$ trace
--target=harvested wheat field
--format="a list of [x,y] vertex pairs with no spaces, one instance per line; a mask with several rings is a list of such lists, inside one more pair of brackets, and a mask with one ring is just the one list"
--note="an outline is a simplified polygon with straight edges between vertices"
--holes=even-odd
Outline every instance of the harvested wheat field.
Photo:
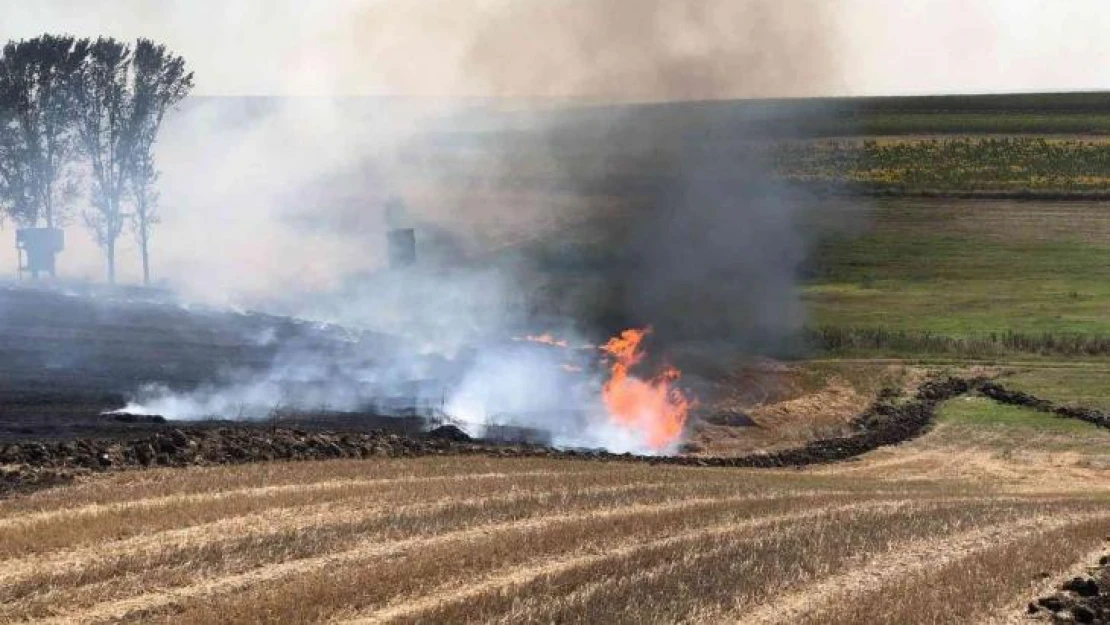
[[76,623],[108,622],[271,623],[560,622],[928,623],[1013,618],[1050,575],[1062,574],[1104,546],[1110,531],[1110,494],[1095,480],[1070,481],[1074,488],[1032,488],[1012,480],[922,473],[911,457],[935,454],[935,450],[908,448],[905,478],[889,456],[809,471],[777,471],[655,466],[644,463],[457,457],[287,463],[121,472],[0,502],[0,620],[7,622]]

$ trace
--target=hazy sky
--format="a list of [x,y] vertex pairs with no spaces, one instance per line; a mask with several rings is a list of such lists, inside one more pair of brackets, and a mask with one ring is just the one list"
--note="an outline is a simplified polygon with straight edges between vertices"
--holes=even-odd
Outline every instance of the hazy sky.
[[197,73],[197,94],[364,94],[482,96],[571,96],[641,100],[722,97],[1110,89],[1110,3],[1105,0],[489,0],[0,0],[0,40],[33,36],[45,31],[157,38],[185,56]]

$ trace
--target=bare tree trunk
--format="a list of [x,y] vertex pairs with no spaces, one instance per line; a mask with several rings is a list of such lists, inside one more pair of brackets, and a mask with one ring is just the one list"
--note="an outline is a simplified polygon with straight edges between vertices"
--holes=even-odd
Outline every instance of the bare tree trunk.
[[107,270],[108,280],[110,284],[114,285],[116,281],[115,276],[116,272],[115,261],[115,250],[116,244],[114,240],[112,240],[107,242],[105,249],[107,261]]
[[[45,202],[45,208],[46,224],[47,228],[52,229],[55,227],[53,210],[52,196],[53,192],[52,184],[48,181]],[[56,278],[56,268],[54,262],[51,262],[49,269],[49,277],[52,279]],[[37,273],[34,278],[37,279]]]
[[142,229],[141,241],[140,243],[144,285],[149,287],[150,282],[149,252],[148,247],[149,237],[146,233],[146,223],[139,225]]

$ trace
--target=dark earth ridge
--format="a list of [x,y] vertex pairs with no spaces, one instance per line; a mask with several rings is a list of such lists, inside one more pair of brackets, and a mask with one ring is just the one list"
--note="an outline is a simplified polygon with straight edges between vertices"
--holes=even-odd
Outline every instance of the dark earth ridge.
[[1054,594],[1042,597],[1028,604],[1027,612],[1031,615],[1046,617],[1051,622],[1056,624],[1073,623],[1104,625],[1110,623],[1110,547],[1099,560],[1098,565],[1089,569],[1088,574],[1072,578],[1062,583]]
[[1058,405],[1052,402],[1023,392],[1007,389],[996,383],[986,382],[978,386],[978,391],[985,396],[995,401],[1005,404],[1025,407],[1051,414],[1058,417],[1084,421],[1100,427],[1110,429],[1110,416],[1097,410],[1078,406]]
[[449,425],[424,433],[379,431],[313,431],[280,427],[276,423],[258,422],[233,424],[218,421],[204,426],[151,422],[141,424],[151,430],[135,436],[86,438],[0,443],[0,493],[10,494],[69,481],[80,474],[149,467],[177,467],[282,460],[313,460],[379,457],[409,457],[448,454],[644,462],[679,466],[764,468],[795,467],[846,460],[883,446],[897,444],[923,433],[931,423],[939,403],[966,393],[982,382],[976,379],[949,378],[925,382],[911,399],[896,403],[882,397],[856,420],[857,432],[847,436],[816,440],[797,448],[734,457],[642,456],[593,450],[560,449],[526,444],[501,444],[471,439]]

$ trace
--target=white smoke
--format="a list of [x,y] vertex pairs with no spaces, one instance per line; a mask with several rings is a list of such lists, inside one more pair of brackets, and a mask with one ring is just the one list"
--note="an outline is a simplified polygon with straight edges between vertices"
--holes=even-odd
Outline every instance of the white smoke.
[[[603,374],[597,349],[551,346],[519,340],[472,345],[449,359],[432,352],[422,354],[409,347],[375,345],[365,340],[350,343],[351,351],[331,349],[324,353],[308,346],[282,349],[264,372],[230,374],[226,380],[183,393],[161,385],[147,385],[139,389],[132,401],[118,412],[161,415],[172,420],[201,420],[205,419],[260,420],[299,413],[362,412],[399,416],[414,414],[427,418],[430,426],[442,422],[455,424],[476,438],[489,435],[497,428],[506,427],[535,431],[554,446],[652,454],[671,451],[653,448],[645,442],[644,433],[613,424],[600,400]],[[582,339],[561,333],[568,343]]]
[[[739,201],[734,185],[703,184],[695,174],[709,161],[726,171],[725,157],[688,153],[682,144],[715,129],[647,120],[625,125],[621,111],[587,111],[554,121],[546,104],[522,101],[467,101],[461,96],[586,98],[597,102],[805,94],[841,81],[824,27],[833,13],[818,1],[789,6],[765,0],[719,2],[703,11],[661,1],[615,0],[586,3],[437,2],[343,2],[331,12],[308,2],[244,3],[199,17],[205,35],[215,20],[221,54],[190,47],[150,8],[117,12],[142,18],[103,22],[89,10],[57,11],[109,35],[155,37],[197,64],[198,84],[244,60],[282,87],[271,92],[322,95],[292,98],[193,98],[166,122],[158,148],[163,222],[154,235],[154,274],[191,301],[264,310],[379,333],[391,340],[355,342],[332,350],[299,345],[282,348],[266,371],[231,371],[187,395],[148,387],[130,409],[178,418],[259,418],[278,408],[356,410],[384,397],[413,395],[480,430],[503,423],[548,429],[559,443],[642,451],[637,433],[610,426],[598,402],[597,352],[582,352],[577,377],[562,369],[564,355],[518,348],[510,337],[552,330],[575,345],[595,341],[631,322],[679,335],[702,330],[674,323],[689,303],[705,301],[703,284],[721,273],[745,279],[731,291],[760,294],[760,315],[736,316],[738,297],[715,297],[715,313],[696,316],[708,323],[727,317],[739,324],[797,318],[789,285],[798,246],[791,241],[783,254],[767,253],[789,237],[789,211],[776,211],[776,202]],[[600,270],[540,267],[528,251],[583,223],[605,251],[625,254]],[[393,197],[403,198],[418,238],[420,264],[412,270],[386,271],[386,207]],[[646,176],[661,185],[636,227],[594,228],[595,220],[644,206],[626,203]],[[88,245],[73,247],[61,259],[64,274],[96,277],[103,263]],[[334,98],[337,92],[373,93],[377,84],[409,98]],[[700,220],[677,229],[662,216],[695,208]],[[273,13],[292,33],[268,33],[254,22]],[[555,250],[549,264],[578,263],[588,254]],[[732,245],[729,231],[738,228],[761,247]],[[172,15],[192,25],[195,10],[177,2]],[[741,212],[750,202],[765,219],[745,220]],[[420,380],[438,380],[441,388],[411,390]],[[731,214],[728,229],[714,226],[716,216]],[[134,263],[120,269],[124,279],[134,279]],[[436,100],[411,97],[428,93],[456,98]],[[667,247],[668,235],[682,234],[679,245]],[[233,45],[245,29],[252,44]],[[146,4],[119,0],[118,7]]]

